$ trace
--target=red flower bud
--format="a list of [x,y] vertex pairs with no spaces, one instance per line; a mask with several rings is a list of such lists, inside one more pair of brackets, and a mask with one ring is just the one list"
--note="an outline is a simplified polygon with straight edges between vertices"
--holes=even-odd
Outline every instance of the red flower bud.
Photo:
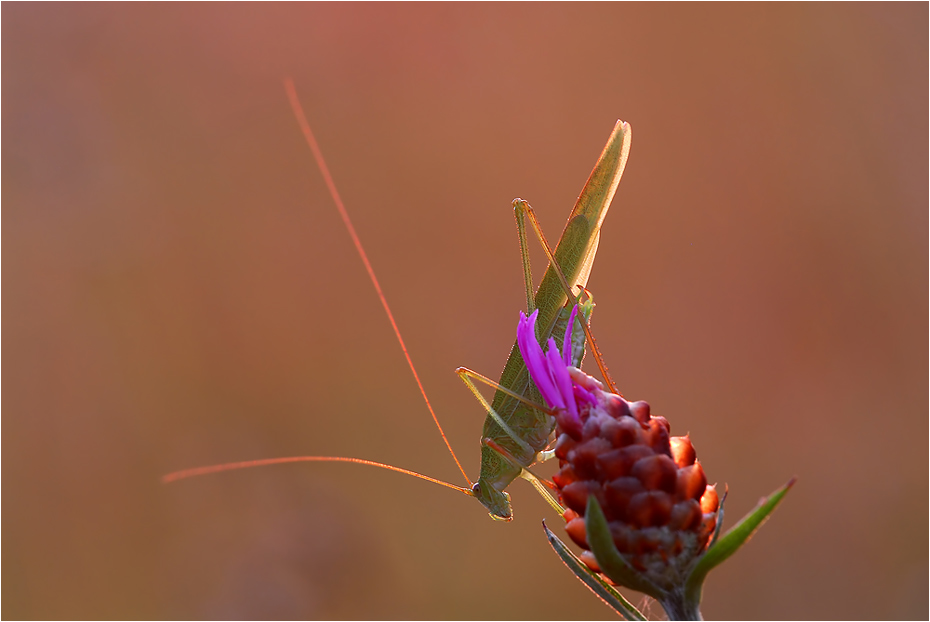
[[697,461],[695,464],[682,468],[678,470],[676,490],[678,499],[683,500],[692,499],[697,500],[701,499],[704,494],[707,487],[706,477],[700,464]]
[[631,470],[631,475],[639,479],[647,490],[660,490],[670,493],[675,491],[677,479],[678,469],[674,462],[667,455],[654,455],[649,457],[643,458],[636,463]]
[[716,513],[719,505],[718,495],[715,489],[715,485],[713,486],[708,485],[700,499],[701,508],[703,513]]
[[556,423],[559,430],[568,435],[577,441],[580,441],[582,437],[582,424],[579,418],[564,410],[559,410],[556,414]]
[[650,417],[650,407],[648,403],[644,401],[638,401],[632,403],[629,405],[632,416],[642,424],[646,424]]
[[683,437],[670,437],[670,443],[671,455],[673,459],[679,467],[684,467],[689,466],[695,462],[696,457],[696,453],[688,435]]
[[633,496],[646,490],[640,480],[634,477],[620,477],[607,484],[604,491],[606,504],[605,513],[607,508],[620,520],[628,520],[627,508]]
[[586,527],[584,519],[581,517],[576,517],[567,523],[565,528],[571,539],[579,546],[583,548],[589,548],[586,537]]
[[597,482],[589,480],[580,480],[567,485],[562,491],[562,497],[566,505],[573,510],[580,513],[584,513],[587,503],[588,495],[593,493],[598,495],[598,501],[601,502],[603,495],[600,486]]
[[598,459],[600,455],[611,450],[610,442],[596,437],[579,444],[571,451],[568,458],[578,476],[587,479],[596,477],[598,470]]
[[701,523],[703,517],[699,503],[693,499],[689,499],[675,504],[672,509],[669,521],[669,528],[681,531],[688,531],[697,529]]
[[628,416],[620,419],[609,419],[602,424],[601,429],[600,436],[609,442],[615,447],[624,447],[633,444],[640,443],[644,434],[643,428],[636,420]]
[[639,493],[633,496],[628,505],[627,514],[632,525],[638,527],[658,527],[667,523],[670,517],[672,508],[672,501],[669,495],[664,492],[652,490]]
[[653,451],[648,447],[643,445],[631,445],[629,446],[603,453],[598,456],[598,461],[600,468],[600,472],[605,480],[610,480],[629,475],[634,464],[640,460],[654,455]]
[[657,453],[663,454],[670,457],[671,453],[670,449],[669,426],[664,417],[653,417],[647,422],[648,428],[646,435],[646,443]]
[[578,480],[578,477],[570,463],[566,463],[558,473],[553,476],[553,481],[557,487],[561,489]]
[[631,414],[629,401],[628,402],[619,395],[611,393],[605,393],[605,409],[610,416],[615,419],[620,419]]

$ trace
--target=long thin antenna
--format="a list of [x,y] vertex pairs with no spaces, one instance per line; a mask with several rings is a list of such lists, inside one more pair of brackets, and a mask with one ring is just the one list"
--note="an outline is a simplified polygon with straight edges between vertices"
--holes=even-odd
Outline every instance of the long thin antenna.
[[[326,184],[374,287],[391,324],[398,341],[428,409],[448,450],[466,481],[471,484],[470,480],[452,448],[432,407],[403,340],[401,334],[374,272],[341,198],[302,108],[292,78],[285,78],[284,84],[291,106],[297,121],[312,152]],[[402,471],[393,467],[386,467]]]
[[346,462],[372,466],[409,475],[462,492],[470,496],[474,496],[470,488],[462,488],[446,482],[409,470],[386,464],[368,460],[346,457],[310,456],[275,458],[236,462],[189,469],[173,472],[162,477],[162,483],[168,483],[191,477],[232,470],[286,463],[303,462]]

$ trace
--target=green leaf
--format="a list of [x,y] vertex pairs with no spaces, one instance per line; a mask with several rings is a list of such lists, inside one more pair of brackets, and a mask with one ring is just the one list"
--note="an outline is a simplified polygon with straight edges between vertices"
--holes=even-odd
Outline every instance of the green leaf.
[[606,519],[595,495],[591,494],[588,499],[585,517],[588,543],[603,573],[616,583],[651,596],[661,601],[665,595],[663,590],[651,582],[641,573],[628,564],[619,553],[615,545]]
[[796,480],[792,478],[787,484],[774,492],[767,498],[763,498],[757,507],[742,519],[716,542],[700,559],[689,576],[686,585],[686,600],[699,603],[704,580],[709,571],[727,559],[749,540],[749,539],[774,510],[787,492],[794,484]]
[[550,544],[565,564],[575,575],[578,579],[606,604],[618,612],[620,616],[627,620],[635,620],[642,621],[646,620],[643,614],[610,585],[576,556],[546,525],[543,520],[543,526]]

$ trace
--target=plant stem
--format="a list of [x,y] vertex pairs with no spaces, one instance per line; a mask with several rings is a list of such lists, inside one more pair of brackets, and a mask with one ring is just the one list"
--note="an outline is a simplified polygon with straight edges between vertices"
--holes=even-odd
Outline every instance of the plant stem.
[[666,613],[669,621],[703,621],[699,606],[699,601],[686,598],[683,590],[674,590],[667,593],[665,598],[659,601]]

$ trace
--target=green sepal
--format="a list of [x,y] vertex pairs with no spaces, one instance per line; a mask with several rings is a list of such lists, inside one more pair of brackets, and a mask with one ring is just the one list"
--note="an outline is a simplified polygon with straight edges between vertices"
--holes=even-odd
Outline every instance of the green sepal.
[[546,525],[545,521],[542,521],[543,526],[550,544],[566,566],[573,572],[578,579],[606,604],[614,609],[623,619],[642,621],[646,620],[645,616],[608,583],[576,556]]
[[603,573],[618,584],[651,596],[661,601],[665,595],[663,590],[651,582],[641,573],[632,567],[620,554],[615,545],[606,519],[595,495],[591,494],[588,498],[585,517],[586,525],[586,532],[588,543]]
[[726,490],[720,500],[716,516],[716,524],[714,532],[707,547],[708,550],[713,547],[720,537],[724,520],[724,507],[728,494],[728,490]]
[[703,583],[709,571],[727,559],[749,540],[749,539],[774,510],[795,482],[793,477],[786,485],[778,489],[767,498],[763,498],[755,509],[748,514],[716,541],[701,557],[688,577],[685,588],[685,600],[696,603],[700,602]]

